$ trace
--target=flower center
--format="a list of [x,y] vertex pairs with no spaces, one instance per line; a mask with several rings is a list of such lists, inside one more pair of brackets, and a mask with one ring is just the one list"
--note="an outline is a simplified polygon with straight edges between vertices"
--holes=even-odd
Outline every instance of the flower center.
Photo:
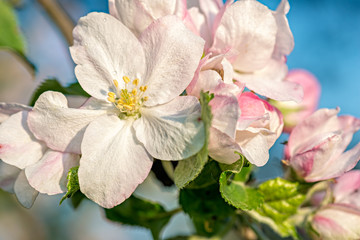
[[117,80],[113,80],[116,89],[116,93],[109,91],[107,100],[113,104],[120,112],[119,118],[133,117],[137,118],[141,116],[139,109],[143,106],[144,102],[148,100],[148,97],[143,95],[147,89],[146,85],[142,86],[138,86],[139,84],[139,79],[136,79],[131,82],[130,78],[124,75],[123,80],[125,83],[125,88],[121,89],[119,88],[119,84]]

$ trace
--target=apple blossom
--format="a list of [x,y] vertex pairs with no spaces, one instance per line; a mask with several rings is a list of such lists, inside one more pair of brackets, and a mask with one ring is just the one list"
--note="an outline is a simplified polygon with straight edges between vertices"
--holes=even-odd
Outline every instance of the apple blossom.
[[245,0],[241,0],[236,2],[228,1],[224,4],[214,0],[204,0],[200,2],[200,11],[196,8],[189,9],[189,13],[195,23],[199,33],[206,41],[205,54],[211,53],[211,57],[221,55],[225,55],[232,65],[234,72],[233,78],[240,84],[245,84],[247,88],[267,97],[281,101],[288,100],[292,100],[299,102],[302,98],[303,93],[301,88],[298,84],[284,80],[287,73],[287,67],[283,57],[291,52],[294,44],[293,39],[286,17],[289,7],[287,0],[282,0],[275,13],[257,1]]
[[57,152],[47,148],[44,142],[36,140],[28,127],[27,120],[31,108],[16,104],[7,104],[1,103],[2,108],[0,111],[5,110],[6,113],[12,112],[16,112],[7,118],[0,126],[0,159],[2,159],[0,166],[0,186],[5,190],[15,193],[20,203],[28,208],[31,207],[39,192],[51,195],[61,193],[66,191],[66,176],[69,169],[74,166],[78,165],[79,156],[75,154]]
[[81,18],[74,30],[74,45],[70,50],[76,65],[75,72],[80,84],[92,97],[92,110],[67,108],[67,103],[62,94],[53,92],[44,93],[39,99],[29,117],[29,124],[36,137],[59,151],[71,150],[82,154],[78,173],[80,189],[85,195],[103,207],[110,208],[123,202],[147,176],[152,166],[153,157],[164,160],[179,160],[189,157],[200,150],[204,142],[204,131],[202,122],[198,119],[200,115],[200,106],[198,100],[191,96],[179,97],[192,78],[202,54],[203,40],[189,31],[176,16],[168,16],[154,21],[138,38],[116,18],[104,13],[90,13],[88,16]]
[[360,159],[360,143],[348,151],[344,152],[351,141],[353,134],[360,129],[360,119],[350,116],[337,116],[339,109],[320,109],[307,118],[296,126],[289,137],[288,143],[285,150],[285,157],[290,165],[301,178],[308,182],[313,182],[337,177],[352,169]]
[[293,82],[300,84],[303,88],[304,94],[303,100],[299,103],[292,101],[271,101],[271,103],[279,109],[282,113],[284,117],[284,131],[290,133],[293,128],[300,122],[304,119],[312,114],[317,108],[320,96],[321,87],[315,76],[314,76],[309,72],[305,70],[300,69],[296,69],[290,71],[286,77],[286,81]]
[[275,142],[282,132],[283,124],[282,117],[279,111],[264,100],[250,92],[246,92],[237,95],[237,98],[231,98],[228,96],[217,96],[209,103],[212,107],[213,117],[213,122],[210,133],[209,155],[216,160],[222,162],[230,164],[236,161],[239,157],[235,152],[243,154],[248,161],[258,166],[264,166],[269,158],[269,150]]
[[334,203],[329,204],[317,211],[313,217],[311,223],[315,231],[319,234],[321,238],[328,239],[356,239],[360,238],[360,231],[359,227],[360,221],[360,211],[359,196],[360,184],[360,170],[354,170],[344,174],[341,177],[337,178],[335,184],[333,184],[332,189],[334,199]]

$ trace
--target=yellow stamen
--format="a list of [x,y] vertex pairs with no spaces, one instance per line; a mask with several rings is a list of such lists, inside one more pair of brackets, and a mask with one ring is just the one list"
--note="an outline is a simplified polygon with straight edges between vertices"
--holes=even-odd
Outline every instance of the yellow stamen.
[[145,92],[147,90],[147,86],[146,85],[144,86],[140,86],[140,91]]
[[135,79],[133,82],[133,85],[138,86],[139,82],[139,79]]
[[123,107],[130,111],[131,109],[132,111],[133,107],[129,105],[125,105],[127,104],[123,105]]
[[132,92],[131,93],[135,96],[137,93],[137,88],[132,89]]
[[145,96],[143,99],[143,101],[147,101],[148,100],[148,96]]
[[109,97],[114,98],[116,97],[114,96],[116,96],[114,92],[109,92],[108,95]]
[[119,85],[117,80],[113,80],[114,85],[117,87],[119,86]]
[[130,82],[130,78],[126,76],[125,77],[124,75],[123,80],[126,84]]
[[114,103],[115,101],[115,99],[114,98],[109,96],[107,99],[108,101]]

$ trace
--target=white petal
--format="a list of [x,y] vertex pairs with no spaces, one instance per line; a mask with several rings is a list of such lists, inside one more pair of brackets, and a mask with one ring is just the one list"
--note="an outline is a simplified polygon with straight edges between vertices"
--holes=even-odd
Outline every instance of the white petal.
[[103,116],[90,123],[84,135],[82,146],[82,157],[80,160],[80,166],[78,174],[81,191],[89,198],[105,208],[111,208],[119,204],[129,197],[134,191],[137,186],[144,181],[150,171],[152,164],[152,159],[143,146],[136,140],[135,135],[131,127],[132,120],[127,121],[121,120],[115,116]]
[[141,45],[137,39],[120,21],[108,14],[102,13],[91,13],[85,17],[82,17],[79,21],[73,32],[74,38],[74,45],[70,49],[71,54],[74,61],[77,65],[75,69],[75,73],[79,82],[85,91],[96,98],[106,100],[108,91],[116,92],[114,87],[113,80],[117,79],[121,87],[124,83],[121,77],[126,76],[132,79],[139,78],[143,75],[146,64],[144,54]]
[[271,12],[267,7],[256,1],[248,1],[244,0],[235,2],[225,10],[215,34],[213,48],[222,51],[231,48],[237,50],[238,56],[233,63],[234,69],[244,72],[251,72],[265,67],[268,62],[269,61],[274,50],[277,28],[275,19]]
[[32,206],[35,200],[38,195],[38,192],[30,186],[25,174],[25,171],[21,171],[15,183],[14,187],[14,191],[18,200],[24,207],[29,208]]
[[196,97],[189,96],[181,96],[183,97],[178,97],[169,103],[153,107],[143,109],[142,113],[142,117],[135,121],[134,124],[136,135],[139,140],[145,147],[148,152],[155,158],[163,160],[179,160],[187,158],[196,153],[201,149],[204,143],[204,131],[203,124],[200,120],[200,105]]
[[280,101],[287,101],[292,100],[298,102],[302,101],[303,95],[303,91],[302,87],[298,84],[293,82],[288,81],[284,81],[287,73],[287,68],[286,64],[275,60],[270,60],[264,68],[253,73],[239,73],[235,72],[235,79],[246,85],[246,87],[252,90],[258,94]]
[[65,96],[61,93],[48,91],[42,94],[37,101],[33,109],[29,114],[29,118],[28,123],[31,130],[37,138],[47,143],[47,146],[55,150],[63,152],[81,153],[80,147],[84,131],[89,123],[101,115],[104,115],[116,108],[111,107],[108,110],[109,105],[94,104],[93,100],[81,109],[75,109],[67,108],[67,101]]
[[310,116],[297,125],[293,130],[289,138],[288,142],[288,146],[290,155],[294,155],[300,152],[299,150],[309,146],[311,142],[319,142],[322,137],[327,136],[335,131],[339,130],[340,125],[336,115],[337,115],[340,109],[320,109],[314,113]]
[[16,180],[18,176],[21,171],[20,169],[8,164],[7,164],[0,160],[0,188],[7,192],[14,193],[14,185]]
[[209,91],[213,92],[213,91],[218,85],[222,83],[221,77],[216,71],[212,70],[203,70],[205,71],[200,71],[199,76],[199,77],[196,82],[196,83],[193,87],[191,92],[186,92],[190,95],[195,96],[198,98],[200,97],[200,92],[202,91],[206,92]]
[[148,65],[144,84],[148,85],[148,89],[145,94],[150,98],[146,103],[147,106],[152,106],[169,102],[181,94],[189,84],[193,77],[203,53],[204,41],[199,37],[195,35],[187,29],[180,19],[174,16],[168,16],[160,19],[151,24],[147,30],[143,32],[140,38],[141,44],[143,45]]
[[266,164],[269,158],[269,148],[267,138],[268,140],[268,136],[274,134],[266,130],[262,130],[258,132],[250,131],[255,129],[248,128],[247,130],[236,131],[236,138],[235,140],[242,150],[242,154],[245,156],[248,161],[257,166],[262,166]]
[[62,193],[66,191],[67,178],[66,180],[69,169],[79,165],[79,161],[80,157],[76,154],[56,152],[57,151],[48,150],[40,161],[33,165],[26,168],[25,172],[30,185],[34,188],[41,193],[45,193],[51,195]]
[[273,14],[276,20],[277,25],[278,29],[276,37],[276,43],[274,51],[273,56],[276,60],[281,60],[284,55],[289,55],[292,51],[294,47],[294,39],[291,31],[289,25],[286,15],[288,13],[290,6],[287,0],[282,0],[277,9]]
[[217,129],[211,126],[210,131],[210,139],[208,148],[210,157],[214,159],[219,162],[227,164],[231,164],[237,161],[240,157],[239,155],[234,152],[242,153],[242,151],[239,145],[231,137]]
[[33,135],[29,129],[27,122],[29,112],[25,111],[17,113],[13,115],[8,119],[0,125],[0,157],[4,162],[22,169],[38,161],[42,156],[46,148],[45,144],[37,140]]
[[174,14],[177,6],[177,0],[134,0],[130,1],[126,0],[111,0],[111,2],[115,2],[111,5],[110,12],[113,16],[115,16],[125,25],[137,36],[138,36],[155,20],[161,17]]
[[224,133],[225,133],[233,139],[235,139],[235,135],[238,118],[240,117],[240,110],[238,102],[236,97],[234,96],[215,95],[215,97],[210,101],[209,105],[211,106],[211,110],[213,115],[212,122],[212,126],[217,129]]

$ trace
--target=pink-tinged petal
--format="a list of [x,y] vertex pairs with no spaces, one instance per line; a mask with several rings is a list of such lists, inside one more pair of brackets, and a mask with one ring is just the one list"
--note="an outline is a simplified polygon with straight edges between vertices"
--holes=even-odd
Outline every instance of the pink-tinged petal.
[[28,106],[16,103],[0,103],[0,124],[10,117],[12,115],[18,112],[23,111],[31,111],[32,108]]
[[215,19],[215,18],[223,5],[224,5],[222,1],[220,0],[199,0],[199,3],[201,11],[203,12],[206,17],[206,20],[210,27],[211,30],[211,26]]
[[265,110],[264,103],[259,97],[254,94],[250,92],[245,92],[243,93],[238,95],[238,103],[241,110],[241,116],[239,120],[244,119],[256,119],[260,116],[262,116],[265,114]]
[[189,18],[191,21],[192,26],[196,29],[196,32],[192,31],[196,34],[202,37],[205,41],[205,51],[206,53],[208,48],[209,49],[212,44],[212,38],[211,33],[206,22],[205,17],[202,13],[200,13],[198,8],[196,7],[194,7],[188,10]]
[[278,30],[277,31],[276,38],[276,42],[274,51],[273,56],[275,59],[280,61],[284,55],[289,55],[292,51],[294,47],[294,39],[287,20],[286,15],[288,13],[290,6],[288,2],[288,0],[282,0],[276,10],[273,14],[275,18]]
[[35,190],[35,189],[31,187],[26,177],[25,172],[26,171],[21,171],[18,177],[15,182],[14,187],[14,191],[16,196],[18,200],[23,206],[27,208],[31,208],[39,192]]
[[182,96],[176,98],[169,103],[157,106],[156,107],[144,108],[141,113],[142,117],[138,119],[134,122],[134,128],[136,132],[137,139],[143,144],[152,157],[164,160],[181,160],[187,158],[196,153],[204,146],[205,134],[202,121],[200,119],[200,105],[196,97],[190,96]]
[[268,63],[274,50],[277,28],[275,19],[271,12],[267,7],[256,1],[246,1],[242,0],[234,3],[226,9],[215,32],[213,50],[217,49],[221,51],[232,48],[236,50],[239,56],[232,62],[235,69],[244,72],[252,72],[264,68]]
[[7,192],[14,193],[14,185],[16,180],[18,176],[21,171],[22,170],[18,168],[11,165],[7,164],[0,160],[0,188]]
[[211,127],[210,130],[210,139],[208,147],[210,157],[214,159],[219,162],[227,164],[231,164],[237,161],[241,157],[236,153],[242,153],[242,151],[239,145],[228,135],[213,127]]
[[236,132],[236,136],[235,140],[237,144],[241,147],[242,153],[248,161],[257,166],[262,166],[266,164],[269,158],[269,149],[267,137],[271,136],[276,134],[264,129],[258,129],[248,128],[245,130],[241,130]]
[[230,51],[225,54],[222,54],[212,57],[205,62],[201,70],[215,70],[219,72],[224,82],[229,84],[233,84],[233,68],[231,64],[225,57],[232,56],[232,52]]
[[334,178],[338,177],[349,171],[355,167],[357,163],[360,159],[360,143],[353,148],[349,150],[337,157],[336,156],[336,155],[331,158],[333,159],[328,160],[326,166],[316,166],[316,169],[319,170],[319,173],[315,173],[308,177],[312,181],[316,181]]
[[140,36],[143,31],[155,20],[164,16],[171,15],[175,14],[177,9],[180,11],[177,0],[134,0],[130,1],[126,0],[115,0],[115,8],[112,7],[110,13],[115,16],[137,36]]
[[208,54],[204,56],[200,61],[195,72],[192,80],[188,86],[187,86],[186,90],[187,94],[191,95],[193,89],[197,83],[199,76],[201,72],[203,66],[204,66],[211,55],[212,54]]
[[359,226],[360,222],[360,211],[355,209],[349,208],[348,207],[336,204],[331,204],[317,212],[313,218],[312,222],[312,226],[320,235],[324,239],[360,239],[360,230]]
[[127,121],[121,120],[116,116],[104,116],[97,119],[91,123],[86,130],[82,144],[82,156],[80,160],[80,165],[78,173],[80,186],[80,190],[89,198],[103,207],[107,208],[111,208],[121,203],[131,195],[137,186],[144,181],[150,171],[152,164],[152,158],[147,152],[140,142],[136,139],[132,127],[132,120]]
[[138,40],[120,21],[108,14],[102,13],[91,13],[86,16],[81,18],[78,23],[73,32],[74,38],[74,45],[70,49],[71,54],[74,61],[77,65],[75,69],[76,76],[80,84],[86,92],[98,99],[106,100],[108,91],[116,92],[113,82],[114,79],[118,80],[121,89],[123,85],[122,77],[127,76],[131,79],[137,78],[142,79],[146,64],[143,50]]
[[304,145],[309,145],[308,142],[312,139],[316,139],[325,135],[330,132],[339,130],[339,122],[336,116],[340,109],[320,109],[300,123],[294,128],[289,138],[288,143],[289,152],[290,156],[294,155],[298,150],[296,149],[304,148],[303,144]]
[[33,109],[29,114],[28,123],[31,130],[33,132],[37,139],[44,141],[48,147],[61,152],[81,153],[80,147],[83,135],[86,128],[89,123],[100,116],[111,112],[114,108],[112,109],[110,104],[108,105],[104,102],[103,106],[101,101],[97,100],[98,105],[94,104],[95,98],[89,106],[89,109],[84,108],[78,109],[72,109],[67,107],[67,99],[62,93],[47,91],[39,97]]
[[119,19],[119,16],[116,8],[115,3],[116,0],[110,0],[108,1],[109,5],[109,11],[110,15],[111,15],[116,18]]
[[156,21],[147,28],[143,33],[140,38],[141,43],[144,49],[147,62],[148,62],[147,71],[144,84],[149,86],[145,94],[149,98],[145,106],[152,106],[169,102],[181,94],[189,84],[193,78],[203,53],[204,41],[199,37],[190,32],[178,18],[174,16],[167,16]]
[[354,192],[358,191],[359,188],[360,190],[360,170],[355,170],[348,172],[336,179],[336,183],[334,185],[333,189],[333,193],[336,202],[339,202]]
[[0,125],[0,158],[6,163],[17,167],[22,169],[37,162],[42,156],[46,148],[45,144],[35,139],[28,126],[27,121],[29,112],[25,111],[21,111],[13,115]]
[[235,139],[235,135],[238,118],[240,117],[240,111],[237,99],[235,96],[227,95],[215,95],[215,97],[210,101],[209,105],[211,106],[211,110],[213,115],[212,122],[212,127],[217,129],[226,134],[233,139]]
[[206,70],[200,72],[198,80],[196,82],[195,86],[193,87],[191,92],[187,92],[188,95],[190,95],[194,96],[198,98],[200,97],[200,92],[202,91],[206,92],[209,91],[213,92],[213,91],[218,85],[222,83],[221,77],[216,71],[212,70]]
[[26,168],[25,170],[26,176],[31,186],[41,193],[52,195],[61,193],[66,192],[67,176],[68,172],[71,168],[79,165],[80,156],[76,154],[56,152],[57,151],[48,150],[44,155],[40,161],[33,165]]
[[234,78],[242,83],[246,84],[246,87],[252,90],[258,94],[262,95],[275,100],[282,101],[291,101],[300,102],[303,97],[303,90],[299,84],[287,81],[284,81],[287,73],[287,67],[285,63],[279,62],[274,60],[270,60],[264,68],[253,73],[243,73],[235,72]]

